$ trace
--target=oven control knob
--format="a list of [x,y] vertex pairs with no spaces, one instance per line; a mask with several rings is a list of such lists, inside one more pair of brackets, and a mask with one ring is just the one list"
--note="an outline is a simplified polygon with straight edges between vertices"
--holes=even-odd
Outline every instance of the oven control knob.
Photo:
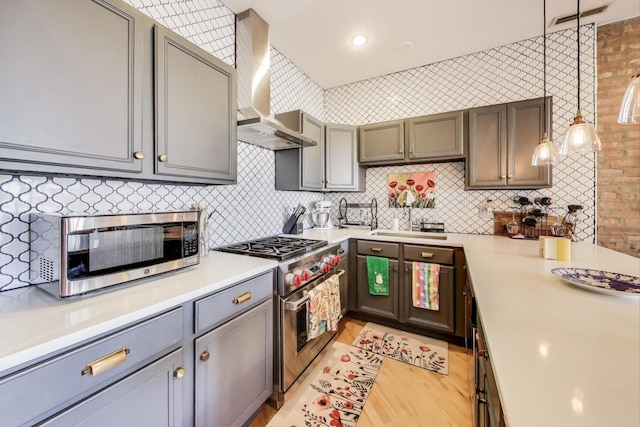
[[306,281],[305,282],[309,280],[311,275],[309,270],[305,270],[300,274],[302,281]]
[[298,274],[291,273],[287,273],[285,276],[285,282],[287,285],[300,286],[302,283],[302,279],[300,275]]
[[322,265],[322,269],[324,273],[329,273],[331,271],[331,267],[330,264],[326,263],[323,263]]
[[336,266],[338,265],[340,261],[340,257],[337,255],[330,257],[330,263],[332,266]]

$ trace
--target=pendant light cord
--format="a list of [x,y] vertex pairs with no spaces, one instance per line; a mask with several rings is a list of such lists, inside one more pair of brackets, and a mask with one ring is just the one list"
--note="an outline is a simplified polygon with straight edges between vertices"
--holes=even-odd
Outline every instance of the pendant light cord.
[[578,78],[577,85],[578,97],[577,101],[578,111],[582,110],[581,109],[581,105],[580,98],[581,84],[580,61],[580,0],[577,0],[577,66]]
[[546,31],[546,0],[543,0],[543,97],[543,124],[544,134],[547,135],[547,101],[546,103],[547,90],[546,73],[547,75],[546,46],[547,42]]

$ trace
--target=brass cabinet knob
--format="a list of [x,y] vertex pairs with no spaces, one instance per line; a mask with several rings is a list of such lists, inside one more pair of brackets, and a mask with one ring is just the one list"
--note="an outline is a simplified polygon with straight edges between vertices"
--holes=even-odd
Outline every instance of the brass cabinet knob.
[[165,154],[163,154],[158,156],[158,160],[161,162],[167,162],[168,160],[168,156]]
[[502,175],[501,174],[500,179],[506,179],[506,175]]
[[208,351],[204,351],[200,356],[200,360],[204,362],[208,361],[210,357],[210,353]]
[[184,376],[186,372],[186,370],[182,367],[178,367],[174,372],[174,377],[177,379],[182,379]]
[[513,179],[513,175],[508,175],[507,178],[509,179]]
[[141,151],[137,151],[133,153],[133,157],[136,159],[140,160],[144,158],[144,153]]

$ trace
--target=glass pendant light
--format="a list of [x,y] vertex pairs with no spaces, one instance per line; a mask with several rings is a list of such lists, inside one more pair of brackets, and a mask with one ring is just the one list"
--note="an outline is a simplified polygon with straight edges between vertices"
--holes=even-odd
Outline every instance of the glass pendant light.
[[577,103],[578,109],[573,122],[565,134],[563,140],[561,150],[561,155],[568,155],[568,153],[573,151],[580,152],[599,151],[601,147],[601,143],[596,130],[593,125],[586,121],[582,115],[580,107],[580,84],[581,80],[580,73],[580,0],[577,0],[577,72],[578,76],[577,91],[578,96]]
[[547,39],[546,34],[546,0],[543,0],[543,92],[544,96],[543,105],[543,123],[544,133],[541,141],[535,148],[532,158],[531,166],[544,166],[555,165],[557,158],[557,152],[555,148],[549,140],[547,133],[547,105],[546,98],[547,94],[546,83],[546,43]]
[[621,106],[617,122],[623,124],[636,124],[640,123],[640,74],[633,77],[626,90]]

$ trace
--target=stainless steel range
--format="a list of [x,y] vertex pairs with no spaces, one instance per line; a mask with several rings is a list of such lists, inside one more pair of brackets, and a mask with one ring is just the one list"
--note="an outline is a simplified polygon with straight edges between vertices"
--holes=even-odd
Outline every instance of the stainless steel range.
[[334,274],[341,277],[341,290],[343,287],[344,271],[337,268],[344,250],[338,244],[330,245],[325,241],[288,237],[274,236],[217,248],[221,251],[279,260],[274,306],[275,340],[274,358],[276,362],[273,399],[279,409],[284,402],[285,394],[300,375],[334,336],[338,332],[328,332],[307,342],[307,333],[309,306],[308,292]]

